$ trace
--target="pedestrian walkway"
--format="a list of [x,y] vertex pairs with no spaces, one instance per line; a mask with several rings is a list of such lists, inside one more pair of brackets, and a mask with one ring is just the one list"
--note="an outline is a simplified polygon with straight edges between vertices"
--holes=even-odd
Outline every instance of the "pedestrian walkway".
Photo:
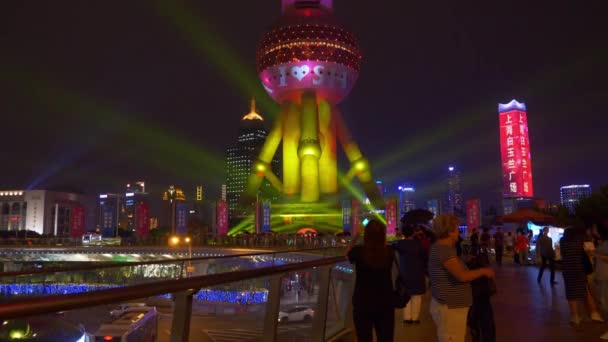
[[[208,337],[212,342],[234,342],[257,341],[263,336],[263,328],[257,328],[247,329],[243,328],[235,328],[231,329],[201,329]],[[311,324],[288,324],[279,326],[277,333],[280,336],[284,334],[288,334],[291,332],[297,332],[308,335],[310,334]]]
[[[598,337],[608,329],[608,324],[593,323],[587,318],[578,331],[569,326],[569,311],[564,292],[563,279],[559,270],[556,275],[557,286],[551,287],[549,283],[549,275],[547,271],[541,286],[536,281],[538,268],[530,266],[504,265],[495,267],[496,271],[497,294],[493,298],[492,302],[495,316],[497,332],[497,342],[519,342],[536,341],[541,342],[600,341]],[[397,321],[396,326],[395,341],[418,341],[433,342],[437,341],[434,324],[428,312],[430,295],[426,295],[423,306],[420,325],[403,325],[402,320],[402,313],[399,309],[396,314]]]

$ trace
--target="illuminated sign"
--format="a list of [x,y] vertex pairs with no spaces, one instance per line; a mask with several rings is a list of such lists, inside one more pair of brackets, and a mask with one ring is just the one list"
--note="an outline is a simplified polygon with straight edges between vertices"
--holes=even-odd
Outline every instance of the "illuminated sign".
[[203,189],[200,185],[196,187],[196,201],[202,201],[203,199]]
[[262,223],[261,228],[262,232],[269,232],[271,228],[271,202],[269,201],[264,201],[262,204]]
[[133,197],[134,195],[134,193],[132,192],[128,192],[130,193],[126,193],[125,196],[128,197]]
[[351,201],[349,200],[344,200],[342,204],[342,209],[343,227],[343,231],[346,232],[350,232],[351,226]]
[[81,237],[84,232],[84,208],[81,206],[76,206],[71,209],[70,228],[70,237]]
[[149,208],[148,204],[144,202],[140,202],[136,208],[136,233],[138,237],[144,237],[148,235],[150,228]]
[[186,235],[187,233],[187,218],[188,208],[186,204],[184,203],[178,203],[176,207],[176,233],[179,235]]
[[386,202],[385,219],[386,217],[386,231],[387,235],[395,235],[396,231],[397,223],[397,214],[396,212],[397,204],[395,199],[391,199]]
[[467,199],[466,202],[466,210],[467,224],[469,232],[475,228],[479,228],[481,224],[481,207],[479,199]]
[[533,190],[530,146],[529,142],[527,116],[525,105],[514,100],[507,104],[499,104],[499,114],[500,136],[501,153],[503,176],[503,192],[505,197],[533,197]]
[[98,196],[100,197],[98,198],[103,199],[108,198],[108,195],[106,194],[102,194]]
[[217,234],[222,235],[226,235],[228,231],[228,206],[226,201],[222,200],[218,202],[217,207]]
[[358,75],[355,70],[342,64],[331,62],[323,62],[301,61],[282,64],[271,67],[263,71],[260,75],[265,89],[269,95],[278,101],[290,91],[308,89],[316,89],[327,97],[338,102],[348,93],[354,84]]

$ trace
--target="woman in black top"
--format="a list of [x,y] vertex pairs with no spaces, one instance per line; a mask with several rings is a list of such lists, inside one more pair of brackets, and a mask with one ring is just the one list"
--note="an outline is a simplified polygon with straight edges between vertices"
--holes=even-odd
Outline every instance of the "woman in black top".
[[394,259],[394,252],[386,243],[386,226],[377,220],[371,220],[365,228],[363,245],[354,246],[359,236],[359,233],[353,238],[351,247],[347,254],[350,262],[355,264],[356,274],[355,287],[353,297],[353,316],[358,342],[373,342],[372,332],[375,328],[377,342],[393,342],[394,328],[394,309],[391,301],[393,290],[391,272]]
[[572,227],[566,229],[563,236],[560,240],[560,250],[562,257],[562,273],[564,281],[566,297],[571,311],[571,317],[570,324],[575,327],[579,327],[581,319],[578,309],[578,302],[586,302],[592,320],[598,322],[604,322],[594,300],[588,290],[586,274],[585,272],[583,258],[587,257],[583,248],[584,230],[579,227]]
[[427,252],[423,247],[420,241],[414,238],[414,226],[410,224],[404,224],[402,228],[404,239],[393,243],[393,248],[399,253],[399,260],[400,272],[405,285],[411,298],[403,312],[404,314],[403,322],[407,324],[420,323],[419,319],[421,306],[422,296],[426,291],[426,281],[425,277],[427,268],[428,256]]

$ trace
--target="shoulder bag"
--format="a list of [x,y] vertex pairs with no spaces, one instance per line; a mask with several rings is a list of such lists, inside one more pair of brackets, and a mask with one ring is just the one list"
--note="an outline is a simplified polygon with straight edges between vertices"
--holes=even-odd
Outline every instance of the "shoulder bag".
[[393,308],[404,308],[407,304],[411,298],[411,296],[405,285],[405,283],[401,274],[399,264],[397,260],[397,256],[393,255],[394,259],[393,261],[393,265],[396,266],[396,273],[397,275],[394,281],[392,300]]

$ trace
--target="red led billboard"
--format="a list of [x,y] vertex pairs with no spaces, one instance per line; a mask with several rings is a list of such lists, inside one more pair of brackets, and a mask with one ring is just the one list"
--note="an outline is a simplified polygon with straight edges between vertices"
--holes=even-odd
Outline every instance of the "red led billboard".
[[525,105],[514,100],[507,104],[499,104],[500,141],[503,177],[503,189],[504,197],[533,197],[532,170],[527,118]]

